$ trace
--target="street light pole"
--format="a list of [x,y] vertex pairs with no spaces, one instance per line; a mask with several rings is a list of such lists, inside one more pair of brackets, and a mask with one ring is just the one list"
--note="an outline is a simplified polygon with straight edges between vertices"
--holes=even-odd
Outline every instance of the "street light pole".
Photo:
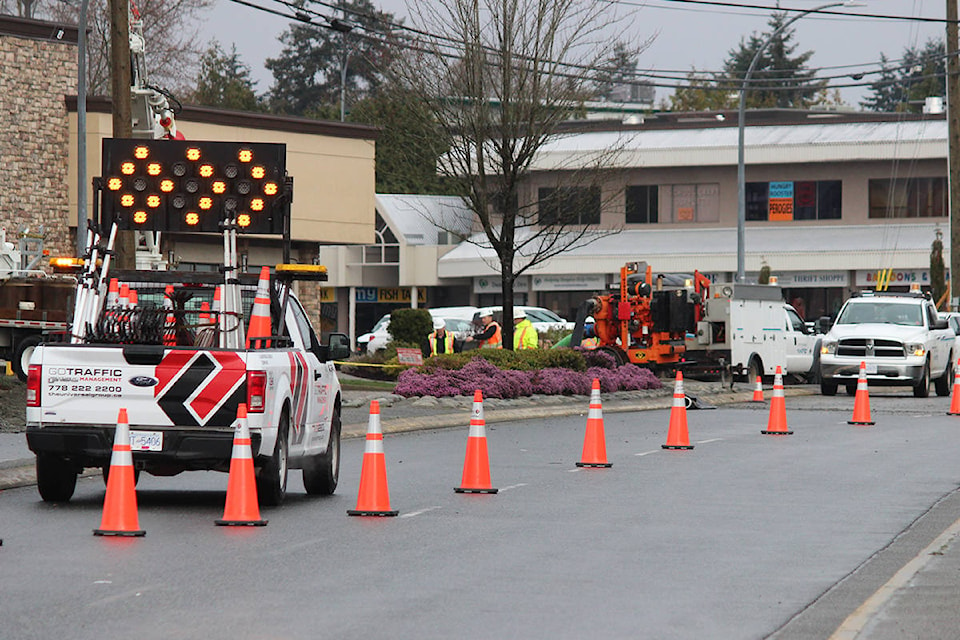
[[78,156],[78,220],[76,238],[76,257],[82,257],[86,248],[86,223],[88,218],[87,207],[86,121],[87,117],[86,101],[87,95],[86,66],[86,59],[88,0],[81,0],[79,12],[78,47],[78,104],[77,108]]
[[744,154],[745,104],[745,98],[748,84],[761,56],[773,40],[796,21],[810,14],[829,8],[841,6],[860,6],[861,4],[846,0],[832,2],[798,13],[773,32],[759,47],[754,56],[742,81],[739,93],[738,122],[738,190],[737,245],[737,271],[736,282],[741,283],[745,282],[745,251],[744,247],[745,225],[745,167]]

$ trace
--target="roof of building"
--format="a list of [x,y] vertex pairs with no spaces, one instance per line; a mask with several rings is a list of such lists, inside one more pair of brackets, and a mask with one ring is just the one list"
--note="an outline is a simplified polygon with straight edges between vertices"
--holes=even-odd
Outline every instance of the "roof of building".
[[[745,161],[750,164],[773,164],[840,161],[945,158],[947,154],[947,122],[943,118],[855,122],[842,121],[833,123],[756,125],[744,128]],[[736,126],[704,126],[698,128],[632,129],[568,133],[551,140],[540,149],[531,170],[570,169],[588,162],[594,164],[599,160],[609,168],[716,166],[733,166],[737,164],[738,130]]]
[[[402,195],[377,194],[376,205],[378,211],[401,242],[407,245],[425,245],[454,244],[470,234],[474,216],[462,199],[456,196]],[[442,241],[444,233],[447,239]]]
[[[745,230],[745,268],[756,272],[764,261],[774,269],[796,271],[851,269],[911,268],[918,264],[927,264],[938,224],[932,223],[750,227]],[[588,244],[568,249],[533,269],[532,273],[551,275],[615,272],[626,262],[644,260],[657,271],[737,272],[737,240],[735,228],[672,228],[667,229],[632,229],[596,238]],[[490,265],[498,263],[490,246],[477,246],[483,239],[475,235],[470,243],[466,241],[439,259],[438,274],[441,278],[477,276],[495,273]],[[948,233],[944,233],[944,254],[949,255]]]

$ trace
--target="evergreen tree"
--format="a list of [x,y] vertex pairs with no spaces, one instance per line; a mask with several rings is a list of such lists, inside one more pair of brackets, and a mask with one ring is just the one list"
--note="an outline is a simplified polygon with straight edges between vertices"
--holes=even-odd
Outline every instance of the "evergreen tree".
[[252,80],[250,67],[242,62],[234,44],[228,55],[219,44],[215,39],[201,57],[200,66],[200,74],[197,80],[197,87],[192,99],[196,104],[248,111],[262,111],[262,106],[254,90],[256,82]]
[[392,14],[379,11],[369,0],[352,0],[338,5],[344,8],[348,23],[364,28],[354,33],[345,33],[324,25],[321,16],[310,16],[315,24],[294,24],[279,37],[284,46],[278,58],[267,59],[265,65],[273,74],[274,82],[269,92],[271,110],[280,113],[318,117],[332,117],[339,112],[342,67],[346,60],[346,93],[348,105],[376,93],[384,78],[384,70],[388,67],[393,54],[384,36],[383,41],[365,36],[369,33],[388,33],[388,23],[397,22]]
[[[769,43],[759,59],[751,77],[746,97],[747,106],[753,108],[773,107],[782,108],[806,108],[816,101],[818,91],[825,86],[825,82],[815,80],[815,71],[806,69],[806,65],[814,51],[808,51],[794,56],[797,45],[791,44],[795,31],[789,27],[770,39],[771,35],[781,29],[787,20],[787,13],[775,12],[768,23],[768,31],[759,35],[753,34],[747,39],[742,39],[738,47],[729,51],[724,67],[726,78],[740,84],[758,50],[770,38]],[[772,87],[767,89],[749,87]]]
[[604,61],[594,76],[595,92],[595,97],[602,100],[617,102],[629,102],[629,94],[624,96],[621,87],[639,84],[636,77],[636,70],[638,62],[638,51],[629,48],[627,44],[618,40],[614,45],[614,50],[610,57]]
[[717,78],[715,74],[699,73],[695,69],[687,74],[686,85],[675,90],[674,94],[669,97],[669,104],[667,108],[672,111],[713,111],[736,108],[738,104],[738,86],[734,83],[721,77]]
[[931,96],[944,96],[946,92],[946,68],[945,45],[943,39],[929,39],[922,48],[908,47],[904,50],[901,63],[896,66],[890,66],[888,58],[881,53],[881,63],[882,71],[879,79],[870,86],[870,93],[860,104],[864,109],[881,112],[921,112],[925,98]]

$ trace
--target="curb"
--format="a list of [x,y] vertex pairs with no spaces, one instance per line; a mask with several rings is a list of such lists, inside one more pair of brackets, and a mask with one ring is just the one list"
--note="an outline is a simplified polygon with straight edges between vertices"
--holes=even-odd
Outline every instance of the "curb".
[[[424,417],[383,419],[381,425],[383,432],[391,434],[456,427],[466,427],[469,423],[469,411]],[[486,411],[484,417],[487,424],[587,414],[588,406],[585,400],[582,406],[537,406],[514,409],[498,409]],[[0,461],[0,490],[36,485],[34,458]],[[615,401],[602,406],[605,413],[620,413],[651,410],[668,409],[672,406],[672,395],[633,401]],[[752,397],[752,391],[721,393],[697,397],[719,406],[749,402]],[[365,438],[368,427],[366,423],[342,425],[340,434],[343,439]],[[791,396],[815,395],[813,391],[802,389],[787,389],[784,395]],[[88,469],[79,477],[87,477],[101,473],[98,469]]]

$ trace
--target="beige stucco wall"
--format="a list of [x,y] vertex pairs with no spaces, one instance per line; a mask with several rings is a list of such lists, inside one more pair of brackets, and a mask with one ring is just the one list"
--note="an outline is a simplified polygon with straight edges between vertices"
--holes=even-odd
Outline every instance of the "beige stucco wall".
[[[193,122],[183,119],[178,121],[178,129],[190,140],[283,143],[287,145],[287,172],[294,178],[294,197],[291,209],[291,236],[294,241],[314,241],[320,243],[369,243],[374,241],[375,189],[375,144],[374,140],[236,127]],[[87,113],[87,179],[100,175],[101,139],[111,136],[112,122],[110,113]],[[69,162],[69,188],[71,223],[76,225],[77,187],[77,113],[71,113],[69,120],[70,129]],[[89,208],[92,215],[92,188],[88,188]]]

